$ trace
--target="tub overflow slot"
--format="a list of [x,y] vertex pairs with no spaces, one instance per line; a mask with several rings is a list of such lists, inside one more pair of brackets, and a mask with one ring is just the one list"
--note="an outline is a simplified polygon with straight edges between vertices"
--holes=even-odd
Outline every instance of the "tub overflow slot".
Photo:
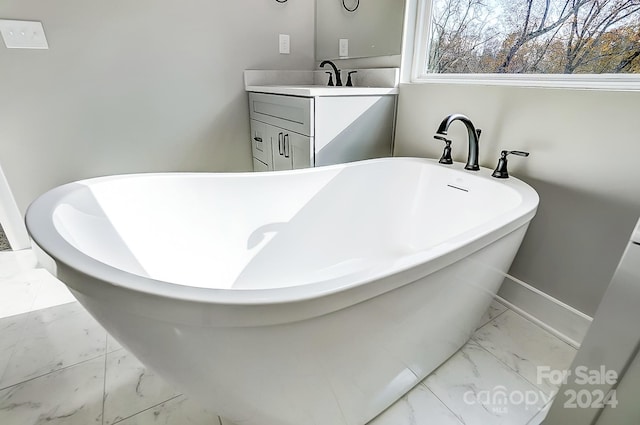
[[447,184],[448,187],[456,189],[461,191],[468,192],[469,192],[469,190],[465,188],[458,186],[450,184]]

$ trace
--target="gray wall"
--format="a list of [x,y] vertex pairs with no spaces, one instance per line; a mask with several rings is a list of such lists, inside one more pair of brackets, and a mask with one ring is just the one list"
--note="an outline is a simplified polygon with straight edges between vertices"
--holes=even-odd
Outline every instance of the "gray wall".
[[[511,173],[531,184],[541,196],[540,206],[511,269],[512,275],[587,314],[592,316],[609,282],[640,212],[640,134],[638,127],[640,112],[640,92],[623,92],[442,84],[404,84],[400,90],[395,155],[440,157],[443,144],[432,137],[440,121],[448,114],[456,112],[467,114],[483,132],[480,142],[481,165],[494,168],[501,149],[518,149],[532,152],[529,158],[514,157],[509,162]],[[452,126],[454,160],[466,161],[466,134],[461,123]]]
[[[185,170],[250,170],[251,166],[247,96],[243,90],[243,69],[314,69],[314,1],[295,1],[279,4],[272,0],[213,1],[125,0],[95,1],[73,0],[18,0],[0,2],[0,19],[42,20],[51,49],[42,51],[8,50],[0,41],[0,162],[21,211],[37,196],[51,187],[77,179],[116,173]],[[291,55],[278,55],[278,33],[291,34]]]

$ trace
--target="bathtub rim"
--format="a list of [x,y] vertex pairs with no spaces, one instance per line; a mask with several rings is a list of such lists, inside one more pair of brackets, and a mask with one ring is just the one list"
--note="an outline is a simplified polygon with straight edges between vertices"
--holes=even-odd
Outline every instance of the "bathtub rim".
[[[57,206],[80,185],[84,188],[89,184],[106,180],[145,176],[232,176],[236,178],[281,176],[285,173],[292,175],[353,167],[368,163],[387,161],[406,161],[423,163],[455,170],[495,182],[497,179],[490,177],[492,170],[484,168],[477,172],[464,170],[462,163],[456,163],[452,166],[443,166],[433,159],[410,157],[390,157],[329,166],[297,170],[257,173],[252,172],[230,173],[186,172],[137,173],[97,177],[68,183],[51,189],[32,202],[24,216],[29,234],[33,241],[58,264],[103,283],[131,291],[165,298],[209,304],[240,305],[247,306],[281,304],[312,300],[331,296],[341,292],[359,289],[359,293],[368,284],[378,281],[388,282],[393,276],[404,276],[409,279],[400,279],[397,283],[383,290],[370,290],[371,294],[363,299],[386,292],[414,281],[412,270],[425,269],[430,273],[445,267],[505,236],[530,222],[536,212],[539,201],[538,195],[532,187],[520,180],[512,177],[498,182],[511,187],[521,195],[522,201],[517,207],[502,214],[453,238],[453,242],[447,241],[412,256],[412,260],[401,267],[388,268],[382,273],[368,274],[362,279],[339,283],[341,277],[298,286],[260,289],[227,289],[195,287],[155,279],[128,272],[93,258],[76,248],[54,229],[53,214]],[[65,282],[69,286],[82,290],[73,284]],[[476,233],[470,238],[469,233]]]

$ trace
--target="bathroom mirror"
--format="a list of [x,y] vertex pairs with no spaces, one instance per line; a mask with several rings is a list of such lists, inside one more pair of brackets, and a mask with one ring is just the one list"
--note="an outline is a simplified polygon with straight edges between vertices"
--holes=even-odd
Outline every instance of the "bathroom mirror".
[[[315,52],[316,60],[348,58],[358,58],[380,56],[400,55],[401,51],[402,28],[405,0],[339,0],[316,0],[316,48]],[[348,40],[348,52],[340,52],[340,39]],[[352,13],[346,10],[356,8]]]

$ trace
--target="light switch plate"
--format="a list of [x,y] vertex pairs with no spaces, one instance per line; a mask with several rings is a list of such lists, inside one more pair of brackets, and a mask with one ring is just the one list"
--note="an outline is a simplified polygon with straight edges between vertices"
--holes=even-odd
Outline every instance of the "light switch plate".
[[41,22],[33,21],[0,20],[0,32],[7,48],[26,49],[49,49],[44,30]]

